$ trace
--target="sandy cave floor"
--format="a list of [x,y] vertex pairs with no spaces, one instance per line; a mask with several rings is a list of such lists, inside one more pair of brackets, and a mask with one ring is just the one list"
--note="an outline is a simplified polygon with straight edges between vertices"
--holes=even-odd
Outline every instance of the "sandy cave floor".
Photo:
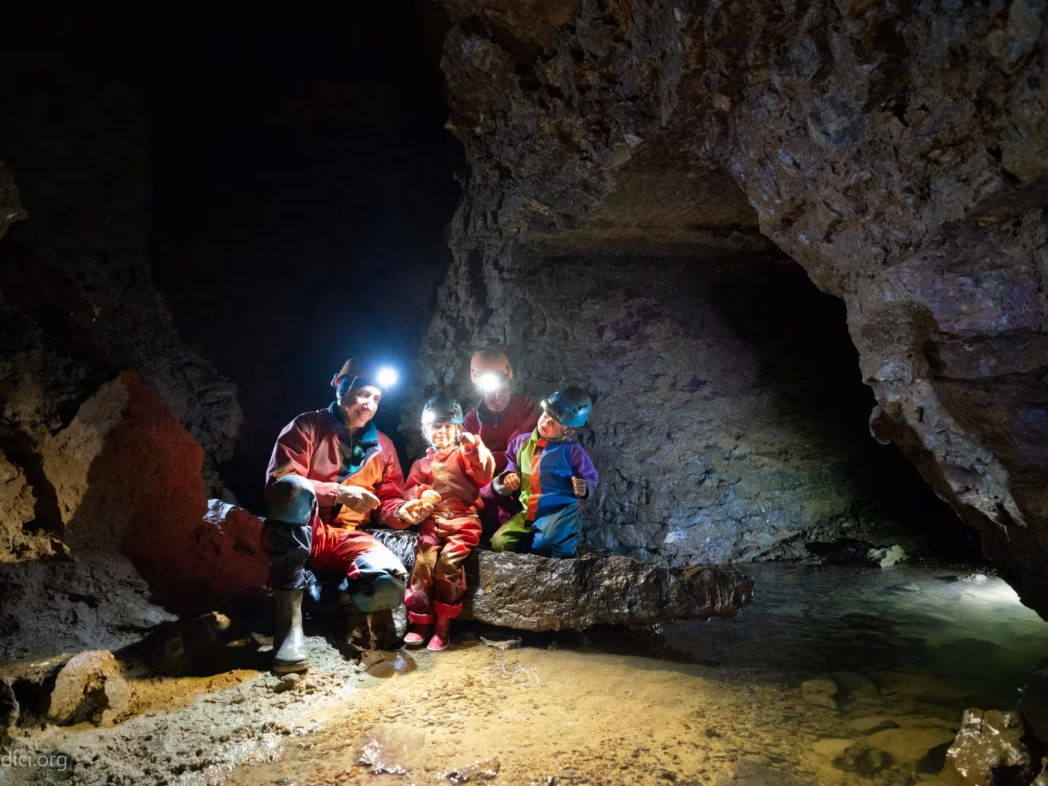
[[[762,576],[765,594],[733,620],[671,624],[654,636],[622,642],[615,630],[525,636],[523,648],[489,647],[465,624],[450,651],[388,652],[369,668],[347,660],[321,636],[309,637],[313,669],[296,680],[244,669],[210,678],[131,679],[141,714],[110,728],[49,726],[18,741],[24,753],[67,756],[67,767],[7,767],[0,783],[150,784],[155,783],[274,785],[499,783],[508,784],[692,784],[770,786],[937,783],[946,745],[953,739],[965,706],[1010,707],[1019,689],[1029,687],[1022,710],[1043,726],[1044,687],[1031,684],[1048,642],[1045,626],[995,579],[975,587],[922,568],[866,573],[843,592],[839,571],[769,569]],[[828,676],[840,689],[830,706],[818,706],[805,697],[802,682]]]

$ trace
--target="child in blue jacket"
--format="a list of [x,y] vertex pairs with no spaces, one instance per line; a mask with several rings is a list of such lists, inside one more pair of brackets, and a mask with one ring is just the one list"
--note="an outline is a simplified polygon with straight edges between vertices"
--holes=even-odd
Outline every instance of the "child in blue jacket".
[[579,388],[569,387],[540,402],[543,413],[534,432],[514,437],[506,448],[508,463],[505,471],[493,481],[492,487],[497,493],[508,494],[519,489],[522,509],[492,535],[492,546],[495,551],[534,552],[545,556],[561,558],[575,557],[580,529],[580,501],[590,496],[597,488],[598,474],[585,449],[573,438],[575,429],[585,425],[592,408],[591,398]]

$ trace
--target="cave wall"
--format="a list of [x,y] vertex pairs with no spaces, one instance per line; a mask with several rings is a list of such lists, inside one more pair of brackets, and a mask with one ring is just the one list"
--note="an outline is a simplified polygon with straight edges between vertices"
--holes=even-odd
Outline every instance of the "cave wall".
[[[857,0],[751,3],[734,0],[563,0],[551,6],[493,0],[442,0],[450,18],[442,63],[449,84],[450,128],[465,146],[471,171],[450,243],[462,270],[499,271],[518,244],[540,240],[570,248],[676,244],[700,249],[761,233],[800,264],[819,288],[844,300],[862,375],[879,402],[871,424],[878,439],[894,441],[964,521],[980,530],[986,549],[1026,602],[1048,613],[1048,429],[1045,187],[1048,117],[1044,78],[1046,25],[1044,0],[919,0],[885,5]],[[465,302],[450,279],[441,303],[465,344],[484,315],[484,297]]]
[[68,427],[81,406],[124,369],[136,369],[162,396],[204,451],[204,475],[210,489],[218,489],[217,463],[230,459],[241,418],[233,384],[181,340],[152,280],[150,267],[147,169],[151,131],[146,106],[123,57],[122,5],[110,3],[83,10],[64,4],[44,3],[17,8],[8,22],[21,33],[5,43],[2,61],[11,77],[0,96],[0,235],[0,298],[0,462],[5,484],[0,493],[12,515],[4,520],[5,559],[47,555],[48,538],[27,544],[25,530],[45,530],[48,535],[61,538],[72,514],[59,492],[65,478],[47,453],[57,436]]
[[[432,323],[424,366],[426,393],[436,393],[450,379],[453,392],[470,405],[476,397],[468,378],[469,347],[505,346],[515,364],[519,387],[540,398],[567,384],[581,384],[596,399],[591,425],[579,436],[602,474],[598,493],[584,508],[584,541],[591,550],[677,564],[810,556],[804,544],[847,536],[887,546],[900,541],[910,550],[929,547],[916,533],[937,531],[946,513],[893,448],[880,446],[869,438],[865,420],[873,398],[859,382],[856,355],[846,332],[842,304],[818,291],[796,265],[778,253],[711,252],[705,257],[568,252],[558,248],[518,246],[493,269],[460,268],[453,277],[457,299],[483,311],[464,343],[460,315],[443,309]],[[417,421],[420,398],[404,417]]]

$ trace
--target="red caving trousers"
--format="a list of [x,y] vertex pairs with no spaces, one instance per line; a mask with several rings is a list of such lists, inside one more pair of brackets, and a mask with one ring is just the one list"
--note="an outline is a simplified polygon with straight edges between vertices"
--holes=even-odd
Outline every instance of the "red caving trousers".
[[418,624],[432,624],[436,617],[453,618],[458,616],[462,608],[461,600],[466,588],[465,572],[462,565],[472,549],[478,545],[481,533],[481,524],[478,515],[461,515],[445,518],[435,514],[421,524],[417,543],[415,564],[405,595],[405,602],[410,622]]

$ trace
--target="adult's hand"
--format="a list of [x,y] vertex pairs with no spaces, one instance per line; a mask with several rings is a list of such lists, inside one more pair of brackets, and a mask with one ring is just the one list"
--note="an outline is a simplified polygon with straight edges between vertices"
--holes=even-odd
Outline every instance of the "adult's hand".
[[400,520],[410,525],[415,525],[420,523],[430,516],[433,510],[432,506],[425,503],[421,500],[412,500],[403,504],[397,511],[397,515]]
[[572,483],[574,494],[577,498],[581,499],[586,497],[588,493],[588,488],[586,480],[584,478],[576,477],[572,477]]
[[336,503],[345,505],[356,513],[366,513],[379,507],[380,501],[376,495],[360,487],[343,485],[338,488],[335,499]]
[[440,502],[442,498],[440,494],[434,490],[426,489],[420,496],[420,500],[425,504],[433,508]]
[[519,489],[521,484],[521,479],[519,475],[511,472],[507,474],[502,478],[501,483],[502,486],[509,491],[515,491]]

